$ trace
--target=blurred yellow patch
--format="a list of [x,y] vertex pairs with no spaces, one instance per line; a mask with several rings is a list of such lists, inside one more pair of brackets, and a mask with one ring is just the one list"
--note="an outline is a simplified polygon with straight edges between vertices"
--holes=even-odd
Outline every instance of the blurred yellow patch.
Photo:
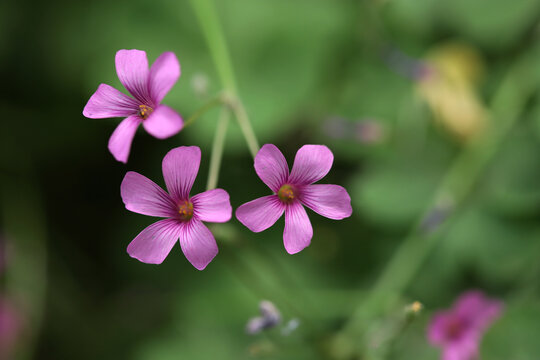
[[407,314],[416,315],[418,315],[423,308],[423,304],[418,301],[414,301],[414,302],[406,306],[405,310]]
[[482,61],[477,51],[468,45],[457,43],[449,43],[433,49],[425,59],[429,70],[420,80],[418,84],[418,91],[420,95],[427,103],[434,115],[436,120],[440,123],[452,134],[462,140],[467,141],[483,132],[489,121],[488,111],[480,99],[476,91],[476,87],[483,74],[484,69]]

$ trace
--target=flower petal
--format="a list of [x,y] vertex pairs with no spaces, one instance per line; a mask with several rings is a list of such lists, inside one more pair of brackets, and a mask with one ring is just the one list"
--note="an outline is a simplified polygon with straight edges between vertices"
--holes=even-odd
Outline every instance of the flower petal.
[[429,342],[433,345],[444,345],[447,340],[447,335],[446,330],[447,326],[452,320],[454,316],[451,312],[447,311],[439,311],[434,314],[431,320],[427,330],[427,337]]
[[171,52],[165,52],[157,58],[150,69],[149,80],[150,94],[153,100],[156,104],[160,103],[176,82],[180,75],[180,65],[175,54]]
[[172,217],[176,216],[176,207],[170,196],[160,187],[148,178],[138,173],[130,171],[125,176],[121,185],[121,197],[127,209],[134,212],[149,216],[166,217]]
[[171,219],[163,219],[147,227],[128,245],[127,251],[130,256],[137,259],[142,262],[152,264],[161,264],[167,256],[176,242],[179,238],[182,230],[182,225],[177,220]]
[[444,348],[442,354],[441,360],[461,360],[478,359],[478,345],[479,341],[478,339],[470,338],[471,339],[466,339],[456,342],[447,344]]
[[183,128],[183,121],[179,114],[168,106],[162,105],[158,105],[147,119],[143,121],[143,125],[146,131],[153,136],[159,139],[165,139],[178,133]]
[[289,180],[292,184],[299,185],[304,185],[311,184],[323,178],[329,171],[332,166],[333,160],[333,154],[325,145],[305,145],[299,149],[296,155],[294,163]]
[[346,218],[352,214],[351,199],[345,188],[341,186],[330,184],[316,184],[314,185],[309,185],[302,189],[301,194],[301,200],[303,204],[319,214],[328,218],[338,220]]
[[192,201],[196,217],[202,221],[222,223],[231,220],[232,208],[230,202],[229,194],[224,189],[212,189],[196,195],[192,197]]
[[149,73],[147,56],[145,51],[134,50],[119,50],[116,54],[115,61],[117,74],[120,81],[124,86],[140,103],[152,106],[153,104],[151,100],[148,83]]
[[500,315],[504,306],[501,301],[488,298],[483,292],[476,290],[472,290],[464,293],[458,298],[453,308],[455,309],[456,314],[466,319],[470,323],[472,327],[480,331],[483,331],[489,327]]
[[97,90],[90,98],[83,111],[83,115],[88,118],[98,119],[100,118],[125,117],[136,114],[138,109],[138,103],[133,99],[114,88],[106,84],[100,84]]
[[130,152],[131,144],[137,129],[139,125],[142,120],[137,116],[130,116],[123,120],[117,127],[114,131],[109,140],[108,147],[109,151],[112,153],[116,160],[121,162],[126,163]]
[[297,253],[310,245],[311,239],[313,234],[313,230],[310,221],[304,208],[300,202],[293,202],[286,207],[285,214],[284,245],[286,250],[289,254],[293,254]]
[[287,162],[280,150],[274,144],[265,144],[259,151],[256,156],[254,166],[257,174],[266,185],[272,190],[277,193],[279,189],[287,180],[289,175],[289,171]]
[[285,210],[285,206],[276,195],[270,195],[268,196],[262,197],[241,205],[236,211],[236,217],[240,222],[254,232],[260,232],[272,226],[282,215]]
[[195,146],[185,147],[187,146],[181,146],[169,151],[164,158],[162,164],[162,169],[167,188],[174,201],[185,200],[189,199],[189,194],[199,169],[201,154],[200,148]]
[[200,221],[196,219],[192,219],[191,221],[184,223],[180,235],[180,244],[183,252],[190,263],[199,270],[203,270],[212,260],[218,254],[218,248],[213,235],[207,227]]

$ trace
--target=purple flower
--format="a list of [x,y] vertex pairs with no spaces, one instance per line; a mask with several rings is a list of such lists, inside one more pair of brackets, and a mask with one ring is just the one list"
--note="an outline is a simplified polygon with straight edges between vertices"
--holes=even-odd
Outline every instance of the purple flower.
[[119,50],[116,54],[115,60],[117,73],[121,83],[134,98],[128,96],[106,84],[101,84],[89,100],[83,111],[84,116],[94,119],[116,117],[126,117],[115,130],[109,140],[108,148],[117,161],[126,163],[130,152],[131,144],[138,126],[142,123],[146,131],[156,138],[163,139],[174,135],[182,129],[183,120],[174,110],[160,103],[176,82],[180,75],[180,65],[174,53],[166,52],[158,57],[149,70],[146,52],[138,50]]
[[12,352],[20,336],[23,329],[23,319],[15,306],[9,300],[4,297],[0,297],[0,359],[7,359],[11,358]]
[[256,172],[263,182],[275,193],[241,205],[236,212],[236,218],[253,232],[260,232],[270,227],[285,213],[284,246],[289,254],[293,254],[302,250],[310,244],[313,233],[311,224],[303,205],[328,218],[339,220],[350,216],[352,212],[349,195],[343,187],[337,185],[323,184],[312,184],[325,176],[329,171],[333,162],[333,154],[326,146],[318,145],[305,145],[298,150],[291,173],[283,155],[277,147],[271,144],[265,144],[256,155],[254,165]]
[[442,311],[435,314],[430,323],[427,336],[431,344],[443,348],[441,360],[472,360],[478,358],[478,352],[479,344],[484,333],[489,327],[494,320],[498,318],[502,310],[502,304],[500,301],[487,298],[481,291],[470,291],[463,294],[457,299],[452,308],[446,311]]
[[218,253],[217,245],[212,233],[201,221],[222,223],[230,220],[232,211],[228,193],[222,189],[207,190],[190,198],[189,194],[199,169],[201,154],[199,147],[179,147],[169,151],[163,160],[162,169],[168,193],[146,177],[135,172],[128,172],[123,179],[121,186],[121,194],[123,202],[128,210],[145,215],[167,218],[156,222],[143,230],[128,246],[127,251],[130,256],[145,263],[160,264],[167,256],[178,239],[183,253],[193,266],[199,270],[203,270]]
[[275,305],[271,302],[267,300],[262,300],[259,305],[259,309],[261,316],[251,318],[248,322],[246,326],[246,332],[249,334],[256,334],[264,330],[272,328],[278,325],[281,321],[281,315],[279,311]]

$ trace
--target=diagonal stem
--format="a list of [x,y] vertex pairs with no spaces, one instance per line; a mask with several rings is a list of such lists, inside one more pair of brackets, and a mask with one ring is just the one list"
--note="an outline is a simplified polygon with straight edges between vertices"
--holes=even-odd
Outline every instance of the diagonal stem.
[[213,0],[191,0],[192,6],[198,19],[223,86],[227,97],[231,98],[229,102],[237,120],[250,151],[254,158],[259,149],[258,142],[251,123],[239,98],[236,83],[235,77],[229,52]]
[[[434,196],[432,203],[402,243],[382,273],[367,297],[361,300],[353,315],[340,334],[336,337],[335,350],[338,351],[337,347],[348,347],[352,353],[360,346],[355,338],[364,332],[374,318],[386,313],[398,302],[401,295],[406,289],[422,265],[425,259],[438,242],[442,228],[448,223],[448,217],[435,231],[426,231],[422,225],[427,216],[437,209],[450,198],[455,212],[456,207],[462,205],[506,135],[518,119],[531,95],[537,90],[537,84],[529,74],[535,65],[533,60],[526,57],[517,61],[510,69],[500,86],[492,101],[491,108],[494,122],[484,136],[466,147],[449,168]],[[347,352],[339,358],[348,358],[351,354]]]
[[236,95],[237,90],[234,73],[228,49],[214,4],[212,0],[191,0],[192,6],[198,19],[216,67],[222,83],[226,91]]
[[253,158],[255,157],[259,149],[259,144],[244,107],[240,100],[236,98],[236,101],[232,101],[231,106],[236,118],[246,140],[248,147]]
[[[191,0],[192,6],[198,19],[223,86],[224,90],[222,97],[222,101],[229,112],[234,114],[240,128],[248,146],[251,155],[255,157],[259,149],[258,141],[244,106],[238,95],[234,73],[228,49],[214,4],[213,0]],[[219,150],[226,132],[228,121],[220,119],[214,140],[214,148],[211,163],[211,170],[212,174],[209,177],[208,187],[211,188],[217,181],[217,174],[223,150]],[[275,297],[282,292],[279,286],[268,285],[272,288],[270,292]],[[302,314],[303,308],[296,307],[294,312],[298,314]],[[283,284],[282,279],[277,275],[275,275],[276,283]],[[280,301],[281,305],[288,307],[291,305],[286,301]],[[302,316],[303,320],[309,323],[308,316]],[[256,273],[255,269],[250,269],[249,273]],[[257,284],[251,284],[253,288],[258,288]],[[269,269],[275,264],[267,264]],[[301,292],[297,295],[302,296]],[[282,298],[287,296],[281,295]]]
[[213,98],[212,98],[193,113],[185,122],[183,126],[183,128],[184,128],[190,125],[201,116],[208,111],[216,106],[217,106],[223,103],[223,99],[222,96],[217,96]]
[[230,109],[225,106],[223,106],[220,113],[214,138],[212,147],[212,151],[210,161],[210,165],[208,178],[207,183],[207,190],[215,189],[217,186],[221,161],[223,153],[226,135],[230,117]]

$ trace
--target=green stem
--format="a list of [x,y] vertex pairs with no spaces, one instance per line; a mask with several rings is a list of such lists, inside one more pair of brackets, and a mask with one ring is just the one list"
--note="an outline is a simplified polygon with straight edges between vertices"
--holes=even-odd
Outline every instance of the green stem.
[[188,119],[184,124],[183,129],[191,124],[202,115],[214,107],[223,103],[223,97],[221,96],[216,96],[210,100],[194,112]]
[[219,76],[224,87],[227,97],[231,98],[229,102],[248,145],[250,152],[254,158],[259,148],[257,140],[250,121],[240,100],[238,95],[235,77],[229,52],[213,0],[191,0],[192,6],[198,19],[210,51]]
[[247,114],[243,105],[239,99],[232,102],[231,107],[234,113],[245,138],[249,149],[254,159],[259,149],[259,145],[256,136],[249,120]]
[[226,90],[236,96],[237,91],[234,73],[230,58],[229,51],[223,33],[219,19],[214,4],[212,0],[191,0],[192,6],[198,19],[219,75],[222,83]]
[[[537,84],[528,75],[534,63],[527,58],[515,63],[500,86],[499,90],[495,95],[491,106],[492,114],[492,125],[485,135],[465,148],[448,170],[435,194],[431,204],[398,249],[379,278],[369,296],[361,301],[353,316],[342,332],[354,335],[365,330],[371,319],[385,313],[399,301],[400,296],[406,289],[422,265],[427,256],[438,242],[441,225],[435,232],[427,232],[420,225],[424,219],[446,199],[450,197],[454,208],[462,204],[473,188],[485,167],[494,155],[504,137],[510,130],[519,117],[529,98],[535,91]],[[448,224],[448,218],[442,225]]]
[[224,106],[221,110],[217,125],[216,131],[214,137],[211,156],[210,163],[209,173],[207,183],[207,190],[213,189],[217,187],[218,180],[220,167],[222,158],[226,135],[229,122],[230,114],[230,109]]

